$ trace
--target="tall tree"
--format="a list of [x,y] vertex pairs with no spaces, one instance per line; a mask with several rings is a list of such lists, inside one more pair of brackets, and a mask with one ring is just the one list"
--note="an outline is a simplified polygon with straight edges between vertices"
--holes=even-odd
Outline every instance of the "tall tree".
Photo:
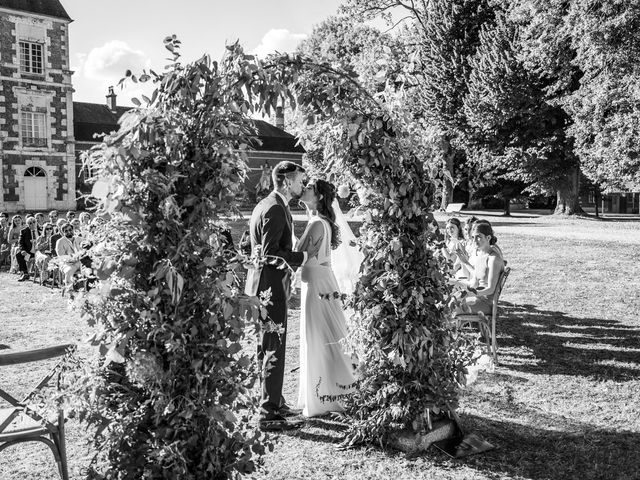
[[640,38],[637,33],[640,29],[640,4],[634,0],[605,1],[599,0],[580,0],[572,3],[564,18],[567,29],[570,33],[576,54],[574,61],[584,73],[578,89],[565,100],[564,104],[574,121],[570,129],[576,143],[576,152],[580,157],[583,170],[590,180],[604,188],[615,189],[640,189]]
[[415,66],[412,72],[416,81],[419,99],[419,110],[415,114],[424,118],[426,122],[437,128],[441,137],[441,155],[445,174],[442,186],[442,209],[450,200],[453,192],[456,160],[465,157],[464,144],[460,141],[467,123],[463,109],[463,100],[468,90],[467,84],[470,72],[469,61],[478,46],[480,27],[493,18],[493,9],[489,0],[425,0],[418,2],[405,2],[401,0],[371,0],[363,1],[351,0],[344,8],[353,15],[374,17],[388,15],[394,10],[403,11],[410,22],[413,39]]
[[556,192],[558,199],[557,213],[574,213],[579,211],[577,183],[572,183],[579,171],[571,140],[567,135],[568,116],[561,107],[551,103],[547,89],[550,81],[538,72],[528,69],[521,55],[523,48],[520,27],[502,13],[497,13],[495,21],[484,25],[480,34],[480,45],[470,62],[471,70],[468,93],[464,100],[464,109],[468,122],[468,141],[477,148],[486,152],[479,167],[481,171],[493,171],[511,191],[513,186],[509,181],[516,180],[522,181],[529,185],[528,190],[534,192]]

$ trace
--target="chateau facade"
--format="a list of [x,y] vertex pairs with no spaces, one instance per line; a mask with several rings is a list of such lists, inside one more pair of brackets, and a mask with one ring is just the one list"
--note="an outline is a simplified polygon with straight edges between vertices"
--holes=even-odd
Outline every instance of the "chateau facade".
[[[85,206],[84,197],[92,188],[86,184],[79,154],[100,142],[99,135],[118,130],[118,118],[130,108],[116,105],[116,96],[111,88],[103,104],[74,102],[69,47],[69,25],[72,21],[59,0],[0,0],[0,211],[11,212],[77,209]],[[248,192],[252,192],[264,164],[274,165],[281,160],[290,160],[301,163],[304,150],[298,145],[295,137],[284,131],[284,118],[280,110],[275,126],[256,120],[259,141],[248,155],[250,171],[246,186]]]
[[71,20],[58,1],[0,0],[0,170],[2,174],[2,188],[0,192],[0,210],[8,211],[75,208],[75,146],[73,126],[72,73],[69,68],[69,42],[68,27]]

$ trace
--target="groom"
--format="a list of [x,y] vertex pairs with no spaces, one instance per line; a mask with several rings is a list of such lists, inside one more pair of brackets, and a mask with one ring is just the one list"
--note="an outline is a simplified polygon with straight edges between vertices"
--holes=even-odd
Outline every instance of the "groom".
[[[274,332],[263,329],[261,342],[258,348],[258,359],[261,363],[262,381],[261,408],[259,422],[259,428],[264,431],[276,431],[297,428],[301,423],[290,422],[286,419],[296,413],[285,403],[282,392],[285,364],[287,320],[287,303],[290,289],[291,275],[287,268],[282,269],[272,265],[266,264],[256,269],[249,269],[244,293],[254,296],[271,289],[270,304],[267,308],[268,318],[262,320],[274,322],[284,333]],[[250,221],[250,232],[252,253],[256,251],[256,247],[260,248],[262,256],[280,257],[293,269],[305,263],[308,254],[304,252],[293,252],[293,225],[292,218],[288,205],[292,199],[296,200],[300,198],[307,182],[306,174],[304,168],[292,162],[284,161],[277,164],[272,172],[274,190],[254,208]],[[309,253],[313,256],[313,249],[319,250],[319,244],[313,247]]]

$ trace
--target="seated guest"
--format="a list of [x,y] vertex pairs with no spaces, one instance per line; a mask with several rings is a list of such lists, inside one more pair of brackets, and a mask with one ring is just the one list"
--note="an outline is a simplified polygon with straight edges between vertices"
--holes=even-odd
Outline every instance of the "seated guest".
[[7,240],[9,244],[10,248],[10,254],[11,262],[10,273],[19,273],[18,267],[19,268],[17,260],[17,255],[19,251],[19,246],[20,232],[23,227],[23,218],[19,215],[13,215],[11,222],[7,235]]
[[477,248],[477,254],[475,261],[473,278],[467,282],[454,282],[473,293],[461,299],[462,306],[454,313],[479,313],[490,314],[492,310],[494,293],[496,289],[500,274],[504,269],[504,261],[499,249],[495,245],[497,240],[490,224],[484,221],[475,223],[472,230],[471,236]]
[[74,274],[80,269],[82,265],[80,261],[81,257],[86,253],[80,246],[74,236],[74,230],[72,224],[66,223],[61,228],[63,236],[57,240],[55,248],[63,276],[65,286],[72,286]]
[[20,251],[17,255],[17,260],[19,267],[19,269],[22,274],[18,281],[22,282],[29,279],[28,262],[35,255],[35,243],[38,236],[37,233],[37,222],[34,216],[29,216],[26,220],[26,227],[20,231],[19,244]]
[[80,245],[83,240],[85,240],[86,236],[82,228],[81,222],[78,218],[74,218],[68,223],[73,226],[74,230],[74,236],[78,245]]
[[51,257],[51,238],[53,234],[54,227],[50,222],[46,222],[43,226],[43,233],[37,238],[35,246],[35,263],[37,268],[40,273],[41,280],[43,283],[47,281],[49,273],[48,270],[48,264]]
[[0,215],[0,269],[9,262],[10,250],[11,248],[9,244],[8,238],[9,226],[8,221],[8,217],[6,213],[2,212]]
[[53,210],[48,213],[49,221],[49,222],[53,224],[55,226],[58,220],[58,214],[57,210]]
[[83,227],[87,227],[90,225],[91,221],[91,217],[90,213],[84,211],[80,213],[79,218],[80,221],[83,226]]
[[35,217],[37,222],[36,226],[38,235],[39,237],[41,235],[43,230],[43,226],[46,220],[44,214],[40,212],[39,212],[35,214]]
[[52,257],[57,256],[56,250],[56,246],[57,242],[62,236],[62,227],[68,223],[65,219],[60,219],[56,221],[56,226],[50,240],[50,250]]
[[453,263],[453,271],[458,275],[463,266],[458,257],[457,252],[460,248],[464,248],[465,240],[462,230],[461,222],[456,218],[452,218],[447,221],[444,229],[445,241],[445,246],[442,250],[443,256]]

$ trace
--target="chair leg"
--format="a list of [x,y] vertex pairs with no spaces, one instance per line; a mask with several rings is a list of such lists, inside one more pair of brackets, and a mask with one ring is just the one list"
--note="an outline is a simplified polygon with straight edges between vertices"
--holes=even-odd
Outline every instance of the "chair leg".
[[496,327],[496,315],[492,316],[491,327],[491,348],[493,356],[494,363],[497,367],[498,361],[497,350]]
[[60,473],[63,480],[69,480],[68,467],[66,453],[65,429],[64,416],[60,414],[58,425],[58,445],[60,456],[61,461],[60,466]]

